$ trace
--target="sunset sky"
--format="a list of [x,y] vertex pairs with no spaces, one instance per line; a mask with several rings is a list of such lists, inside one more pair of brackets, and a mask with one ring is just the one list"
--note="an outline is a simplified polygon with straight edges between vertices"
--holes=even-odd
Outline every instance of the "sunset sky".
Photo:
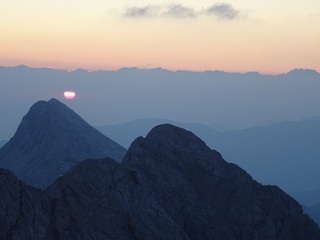
[[270,74],[285,73],[294,68],[305,68],[314,69],[320,72],[320,0],[291,0],[265,1],[249,0],[209,1],[205,0],[165,1],[152,0],[140,1],[121,0],[117,1],[95,0],[88,1],[80,0],[31,0],[27,1],[13,0],[0,0],[0,66],[13,66],[24,64],[33,67],[51,67],[61,69],[83,68],[88,70],[107,69],[118,69],[122,67],[154,68],[160,67],[172,70],[219,70],[235,72],[257,71]]

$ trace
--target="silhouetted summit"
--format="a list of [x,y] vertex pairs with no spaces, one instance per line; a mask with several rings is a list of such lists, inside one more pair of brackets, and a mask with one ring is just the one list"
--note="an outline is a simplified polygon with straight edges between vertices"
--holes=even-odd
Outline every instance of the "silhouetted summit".
[[47,102],[43,101],[39,101],[33,105],[23,119],[12,139],[4,146],[0,150],[0,167],[8,168],[16,174],[18,178],[33,186],[40,187],[46,187],[70,168],[80,162],[88,158],[100,158],[109,156],[120,162],[126,151],[125,149],[93,128],[72,110],[54,98]]
[[166,124],[155,128],[145,138],[138,138],[130,147],[123,161],[123,165],[129,170],[135,173],[135,180],[147,190],[146,196],[152,196],[157,201],[156,208],[160,205],[167,214],[171,217],[163,222],[171,221],[186,235],[181,235],[179,239],[184,239],[184,236],[189,236],[185,239],[320,239],[319,231],[315,223],[302,213],[302,208],[296,201],[275,186],[264,186],[256,182],[243,170],[237,166],[226,162],[219,153],[208,148],[202,141],[189,131]]

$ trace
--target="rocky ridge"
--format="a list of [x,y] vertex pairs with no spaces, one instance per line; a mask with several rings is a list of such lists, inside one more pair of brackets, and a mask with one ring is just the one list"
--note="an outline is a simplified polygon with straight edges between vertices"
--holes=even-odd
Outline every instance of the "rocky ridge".
[[0,217],[1,225],[7,228],[0,228],[0,238],[5,239],[147,239],[213,239],[228,240],[249,239],[256,240],[261,239],[320,240],[320,229],[307,215],[303,214],[301,206],[292,198],[275,186],[264,186],[256,182],[243,170],[237,166],[226,162],[217,151],[209,149],[203,141],[190,132],[171,125],[163,125],[153,128],[145,138],[137,138],[130,147],[121,164],[111,159],[85,160],[69,170],[44,191],[37,190],[20,182],[7,170],[0,170],[0,177],[7,179],[0,182],[0,189],[6,197],[0,199]]

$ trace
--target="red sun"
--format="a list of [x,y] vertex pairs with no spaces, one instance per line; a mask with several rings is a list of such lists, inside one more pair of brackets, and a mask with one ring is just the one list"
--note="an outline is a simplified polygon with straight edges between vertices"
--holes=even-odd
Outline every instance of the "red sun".
[[70,99],[70,100],[75,98],[76,94],[74,91],[66,91],[64,92],[64,96],[66,99]]

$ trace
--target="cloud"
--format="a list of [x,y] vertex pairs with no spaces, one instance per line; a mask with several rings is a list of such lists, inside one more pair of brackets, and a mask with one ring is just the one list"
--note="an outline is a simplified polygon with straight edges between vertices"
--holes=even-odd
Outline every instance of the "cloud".
[[176,5],[172,5],[168,6],[164,14],[172,17],[183,18],[193,18],[197,16],[197,14],[195,10],[194,9],[183,6],[180,4],[174,4]]
[[157,11],[158,7],[149,5],[150,6],[138,7],[133,7],[127,8],[124,14],[125,17],[132,18],[150,17],[156,16],[155,15]]
[[161,5],[150,5],[139,7],[130,7],[125,9],[124,17],[130,18],[157,17],[163,17],[186,18],[195,18],[201,16],[201,15],[214,16],[221,20],[235,20],[241,17],[240,11],[236,9],[231,5],[226,3],[218,3],[201,11],[198,11],[193,8],[187,7],[181,4]]
[[240,16],[240,12],[233,7],[232,5],[225,3],[218,3],[220,4],[216,4],[210,7],[205,11],[207,15],[212,15],[222,20],[234,20],[239,18]]
[[132,18],[153,17],[165,17],[186,18],[192,18],[197,16],[197,14],[195,10],[191,8],[183,6],[184,5],[178,4],[174,4],[172,5],[162,6],[156,5],[152,5],[140,7],[134,7],[126,8],[124,15],[125,17]]

